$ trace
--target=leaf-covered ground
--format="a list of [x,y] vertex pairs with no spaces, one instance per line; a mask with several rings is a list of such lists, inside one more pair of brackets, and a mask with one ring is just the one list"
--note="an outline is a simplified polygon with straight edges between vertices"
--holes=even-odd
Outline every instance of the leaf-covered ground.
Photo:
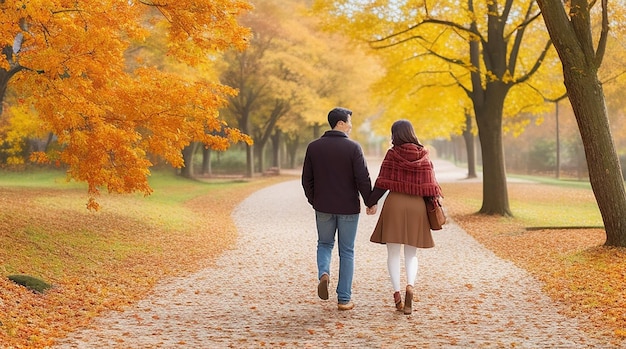
[[[226,249],[232,247],[236,239],[236,229],[230,215],[233,208],[253,191],[286,178],[266,177],[247,182],[204,184],[191,182],[187,185],[178,185],[173,189],[182,193],[166,193],[147,198],[135,196],[104,196],[100,198],[101,212],[90,212],[85,209],[86,196],[84,189],[59,189],[12,187],[0,187],[0,343],[3,348],[41,348],[52,344],[54,340],[79,327],[83,326],[105,310],[122,308],[137,301],[147,294],[157,281],[167,277],[187,274],[206,266]],[[55,287],[41,296],[9,281],[6,277],[12,274],[25,274],[40,277]],[[172,199],[176,195],[185,197]]]
[[[568,316],[580,318],[589,333],[595,336],[612,337],[618,342],[626,338],[626,248],[604,247],[605,234],[603,229],[554,229],[526,230],[529,219],[493,217],[475,214],[480,207],[480,201],[470,203],[466,200],[454,200],[454,198],[482,197],[482,183],[446,183],[442,185],[446,197],[446,206],[456,222],[481,243],[501,257],[512,261],[519,266],[529,271],[545,284],[545,292],[554,299],[565,304],[569,311]],[[551,222],[556,222],[555,226],[563,226],[556,215],[567,216],[571,206],[595,202],[590,190],[533,184],[514,183],[509,185],[509,194],[512,204],[519,201],[556,208],[556,212],[537,213],[536,217],[543,227],[549,227]]]
[[[232,247],[237,235],[230,214],[231,210],[253,191],[286,178],[271,177],[244,183],[188,184],[174,188],[177,194],[167,193],[146,199],[132,196],[106,196],[101,199],[103,211],[95,213],[84,210],[85,195],[83,189],[63,189],[0,187],[0,274],[0,342],[5,346],[19,348],[42,348],[71,331],[85,325],[105,310],[122,308],[144,297],[159,280],[170,276],[183,275],[207,266],[224,250]],[[447,211],[466,231],[502,258],[510,259],[545,283],[545,291],[556,300],[566,303],[570,316],[581,318],[592,335],[614,337],[616,341],[626,337],[625,295],[626,249],[604,248],[604,232],[600,229],[542,230],[525,230],[526,226],[549,225],[552,216],[548,214],[533,221],[474,215],[481,203],[482,183],[444,183]],[[514,183],[508,188],[514,211],[534,206],[532,202],[548,207],[559,207],[564,215],[570,214],[573,207],[594,200],[589,191],[533,184]],[[7,280],[5,276],[20,273],[41,277],[56,286],[43,295],[36,294]],[[517,206],[522,201],[530,204]]]

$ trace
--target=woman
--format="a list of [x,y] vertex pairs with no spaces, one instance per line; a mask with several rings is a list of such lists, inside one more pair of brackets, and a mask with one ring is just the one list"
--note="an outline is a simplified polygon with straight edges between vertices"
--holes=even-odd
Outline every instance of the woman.
[[[412,306],[414,287],[418,269],[417,248],[430,248],[434,246],[427,215],[424,197],[441,197],[442,193],[439,185],[436,180],[432,164],[429,158],[427,149],[418,141],[411,123],[407,120],[398,120],[391,126],[392,148],[388,150],[382,163],[375,187],[367,203],[367,207],[371,207],[377,204],[378,200],[388,191],[390,192],[385,201],[376,226],[369,240],[375,243],[386,244],[388,254],[387,261],[389,274],[394,291],[393,295],[396,309],[407,315],[412,314]],[[407,282],[404,305],[401,298],[400,287],[400,263],[402,246],[404,246],[405,267]]]

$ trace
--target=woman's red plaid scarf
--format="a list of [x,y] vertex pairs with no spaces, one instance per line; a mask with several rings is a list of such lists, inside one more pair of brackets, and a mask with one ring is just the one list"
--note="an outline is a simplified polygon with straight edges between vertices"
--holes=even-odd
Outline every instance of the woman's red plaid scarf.
[[399,146],[394,146],[388,150],[382,163],[378,177],[374,186],[387,190],[420,196],[443,196],[440,187],[436,179],[432,163],[429,158],[427,149],[418,146],[412,143],[406,143]]

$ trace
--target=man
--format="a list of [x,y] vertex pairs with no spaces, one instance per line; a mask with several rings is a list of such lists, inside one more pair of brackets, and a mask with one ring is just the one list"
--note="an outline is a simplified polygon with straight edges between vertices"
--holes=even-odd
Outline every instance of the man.
[[[348,138],[352,125],[351,121],[352,111],[338,107],[331,110],[328,115],[328,120],[331,130],[325,132],[323,136],[308,145],[303,166],[302,184],[306,197],[315,210],[318,235],[317,250],[318,278],[318,296],[325,301],[329,298],[328,289],[330,277],[330,268],[332,252],[337,234],[339,257],[339,276],[336,290],[339,310],[352,310],[355,304],[351,301],[351,291],[354,268],[354,247],[361,205],[359,195],[366,201],[371,193],[371,181],[362,149],[358,143]],[[374,214],[375,206],[367,210],[368,214]]]

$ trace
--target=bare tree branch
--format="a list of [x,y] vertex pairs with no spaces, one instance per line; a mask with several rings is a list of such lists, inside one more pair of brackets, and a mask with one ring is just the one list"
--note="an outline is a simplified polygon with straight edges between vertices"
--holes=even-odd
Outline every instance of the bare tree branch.
[[[430,24],[441,25],[456,29],[469,35],[470,39],[479,38],[482,42],[484,39],[478,31],[474,31],[459,24],[453,22],[430,18],[428,18],[421,22],[406,29],[389,35],[376,40],[369,41],[370,46],[377,48],[385,48],[390,47],[395,45],[393,44],[386,44],[383,42],[390,41],[396,38],[415,30],[424,25]],[[401,40],[396,42],[396,44],[406,42],[416,38],[424,38],[418,35],[419,36],[412,36],[406,39]],[[380,42],[381,46],[377,46]]]
[[[514,2],[513,0],[506,0],[504,8],[501,15],[499,16],[500,20],[502,23],[506,23],[507,18],[509,18],[509,16],[512,6]],[[496,12],[497,10],[498,1],[493,1],[493,7],[492,7]]]
[[542,97],[544,101],[554,103],[558,102],[568,97],[567,91],[561,95],[554,98],[550,98],[545,96],[542,91],[538,89],[532,85],[531,84],[527,84],[527,86],[534,90],[537,93]]
[[[527,26],[517,26],[517,30],[514,31],[515,35],[514,43],[511,49],[511,53],[510,53],[508,66],[507,68],[512,76],[514,76],[515,69],[519,52],[524,35]],[[527,10],[525,16],[526,20],[530,17],[534,3],[530,2]]]
[[521,83],[526,81],[539,69],[549,50],[552,45],[552,41],[548,40],[545,45],[540,55],[535,62],[534,66],[529,70],[529,72],[522,76],[517,79],[516,79],[515,83]]
[[598,47],[596,51],[595,59],[596,67],[600,67],[604,56],[606,51],[606,47],[608,39],[609,28],[608,13],[608,0],[602,0],[602,10],[601,8],[602,16],[602,24],[601,35],[598,43]]
[[532,4],[531,4],[525,20],[513,28],[512,27],[511,33],[507,34],[504,38],[508,38],[511,36],[522,27],[526,27],[539,18],[541,18],[541,12],[539,11],[531,16],[530,13],[531,8],[532,10]]
[[581,48],[583,54],[586,59],[591,59],[595,56],[593,40],[590,28],[591,27],[590,20],[590,12],[588,6],[587,0],[571,0],[571,5],[569,17],[577,39],[579,47]]

